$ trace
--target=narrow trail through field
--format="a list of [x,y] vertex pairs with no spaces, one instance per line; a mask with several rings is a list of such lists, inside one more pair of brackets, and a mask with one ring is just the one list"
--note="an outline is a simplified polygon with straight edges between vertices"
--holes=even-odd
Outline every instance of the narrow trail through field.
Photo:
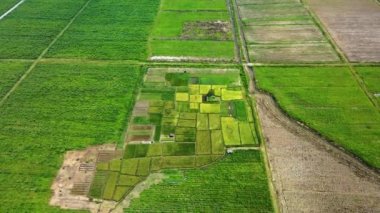
[[357,160],[331,145],[313,132],[303,127],[294,121],[290,119],[280,111],[274,100],[269,95],[257,93],[256,95],[258,112],[266,142],[266,147],[274,183],[282,212],[380,212],[380,175],[363,165]]
[[20,78],[13,86],[5,95],[0,101],[0,107],[3,105],[8,98],[17,88],[21,83],[32,71],[43,58],[49,50],[65,32],[88,5],[91,1],[92,0],[88,0],[79,10],[75,15],[68,23],[59,33],[50,43],[42,52],[26,71]]
[[12,12],[21,5],[21,4],[25,2],[25,0],[22,0],[20,1],[15,5],[3,14],[0,16],[0,20],[2,20],[4,18]]

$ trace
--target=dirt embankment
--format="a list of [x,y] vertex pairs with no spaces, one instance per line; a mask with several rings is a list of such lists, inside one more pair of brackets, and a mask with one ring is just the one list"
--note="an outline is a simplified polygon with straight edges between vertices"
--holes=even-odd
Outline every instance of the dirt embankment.
[[355,159],[341,151],[322,139],[314,133],[291,120],[280,111],[274,101],[270,96],[262,94],[256,94],[258,111],[264,133],[270,166],[272,171],[273,179],[282,212],[380,212],[380,176],[376,173],[363,165]]

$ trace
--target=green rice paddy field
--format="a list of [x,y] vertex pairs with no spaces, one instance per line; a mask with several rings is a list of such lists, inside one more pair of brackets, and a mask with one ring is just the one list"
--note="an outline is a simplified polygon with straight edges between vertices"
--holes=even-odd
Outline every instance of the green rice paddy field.
[[149,212],[153,210],[159,212],[258,212],[272,212],[273,208],[270,202],[270,196],[268,192],[267,179],[262,162],[262,157],[259,151],[239,151],[231,155],[227,156],[217,163],[205,168],[191,169],[182,171],[174,170],[165,170],[163,173],[168,177],[160,183],[143,192],[140,197],[133,201],[130,206],[125,212]]
[[0,187],[2,192],[0,210],[2,212],[14,211],[19,212],[50,212],[59,210],[48,205],[51,194],[50,186],[62,161],[64,153],[69,150],[85,148],[91,145],[119,141],[126,122],[134,96],[135,88],[139,83],[141,78],[141,69],[137,66],[115,65],[68,64],[40,64],[0,109],[0,146],[1,154],[0,169]]
[[[153,211],[168,212],[276,212],[269,188],[263,150],[237,151],[230,155],[224,154],[229,147],[257,147],[261,145],[258,139],[253,108],[250,104],[243,71],[236,57],[235,31],[227,2],[223,0],[67,0],[27,0],[0,22],[0,212],[74,212],[50,206],[51,186],[67,151],[84,149],[97,144],[113,143],[123,150],[121,158],[97,163],[96,173],[88,197],[119,201],[153,172],[162,172],[166,177],[162,182],[144,191],[139,198],[133,200],[125,212],[146,212]],[[342,61],[301,4],[293,1],[274,1],[268,4],[261,0],[237,0],[243,23],[243,33],[254,35],[248,46],[250,57],[255,61],[290,63],[319,62],[319,66],[257,66],[257,87],[274,95],[280,106],[292,117],[305,123],[338,145],[359,157],[374,168],[380,168],[379,139],[380,119],[379,110],[364,93],[349,69]],[[279,47],[277,41],[266,42],[265,27],[273,31],[279,23],[285,23],[290,30],[299,25],[309,25],[320,43],[326,46],[320,59],[313,44],[291,41],[291,48],[307,47],[310,54],[295,54],[288,58],[288,49],[273,57]],[[380,104],[379,66],[356,65],[354,69],[373,100]],[[0,0],[0,16],[16,4],[19,0]],[[156,62],[164,57],[183,61],[171,64]],[[284,33],[280,40],[286,46],[290,38]],[[143,109],[135,109],[138,102],[149,105]],[[254,39],[257,34],[262,36],[261,44]],[[332,62],[342,65],[320,65]],[[150,144],[135,144],[136,141]]]

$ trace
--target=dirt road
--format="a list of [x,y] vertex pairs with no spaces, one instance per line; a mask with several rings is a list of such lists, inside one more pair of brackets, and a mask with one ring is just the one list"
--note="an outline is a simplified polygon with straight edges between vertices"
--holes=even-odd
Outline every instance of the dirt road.
[[293,121],[288,119],[279,109],[271,97],[263,94],[256,94],[258,111],[266,141],[266,146],[273,179],[279,200],[281,212],[380,212],[380,175],[362,165],[355,159],[332,146],[312,132]]

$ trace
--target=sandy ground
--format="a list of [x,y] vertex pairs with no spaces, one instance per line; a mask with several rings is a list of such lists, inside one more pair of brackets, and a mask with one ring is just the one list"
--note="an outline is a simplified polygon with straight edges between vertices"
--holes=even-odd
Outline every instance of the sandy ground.
[[106,144],[104,145],[90,147],[84,150],[76,151],[70,151],[65,154],[64,161],[51,187],[52,192],[52,196],[50,200],[50,205],[59,207],[63,209],[85,209],[91,212],[108,212],[116,206],[116,202],[110,201],[94,201],[87,197],[88,192],[95,172],[96,163],[99,157],[99,153],[109,151],[115,152],[115,144]]
[[380,4],[375,2],[377,0],[307,0],[305,1],[316,14],[329,31],[333,38],[344,52],[350,61],[359,62],[380,62]]
[[279,109],[271,97],[263,94],[256,94],[258,111],[266,141],[267,151],[273,179],[282,212],[380,212],[380,175],[364,166],[355,159],[336,148],[299,124],[287,118]]

